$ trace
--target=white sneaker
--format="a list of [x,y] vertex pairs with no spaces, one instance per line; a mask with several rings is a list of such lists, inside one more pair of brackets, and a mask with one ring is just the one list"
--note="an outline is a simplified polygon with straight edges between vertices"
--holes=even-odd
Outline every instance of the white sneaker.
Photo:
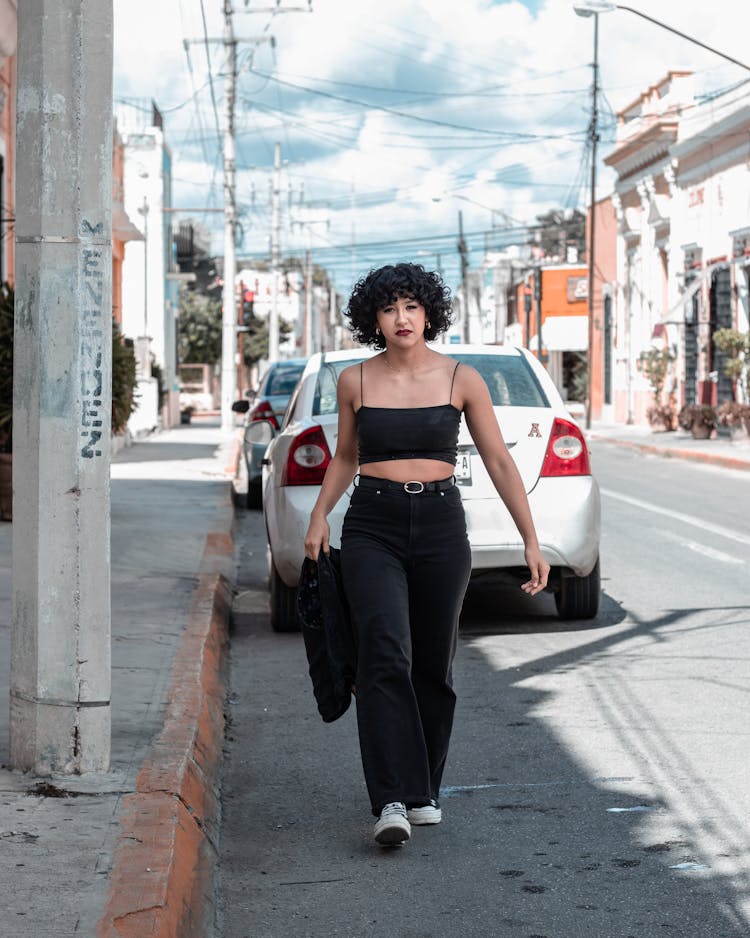
[[442,817],[442,813],[439,803],[434,799],[427,805],[407,809],[407,815],[408,821],[414,825],[429,825],[441,823]]
[[394,802],[384,806],[374,828],[374,835],[376,842],[382,845],[399,845],[409,840],[411,831],[405,804],[400,802]]

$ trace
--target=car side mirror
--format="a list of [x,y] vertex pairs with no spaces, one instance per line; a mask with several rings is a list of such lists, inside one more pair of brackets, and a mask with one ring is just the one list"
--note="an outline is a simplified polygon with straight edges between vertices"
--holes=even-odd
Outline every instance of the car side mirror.
[[275,436],[277,429],[275,423],[270,420],[261,419],[253,421],[246,427],[244,437],[246,444],[258,444],[267,446]]
[[239,413],[244,414],[248,412],[250,408],[250,401],[246,399],[241,399],[236,401],[232,405],[232,411]]

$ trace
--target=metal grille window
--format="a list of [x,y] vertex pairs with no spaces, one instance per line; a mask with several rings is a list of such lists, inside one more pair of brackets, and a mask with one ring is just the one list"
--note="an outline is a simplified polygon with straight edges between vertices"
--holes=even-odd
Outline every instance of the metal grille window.
[[711,370],[717,373],[717,401],[733,400],[733,390],[731,378],[727,375],[724,368],[726,356],[714,346],[713,339],[715,332],[722,328],[731,328],[733,324],[732,319],[731,292],[731,273],[728,265],[716,270],[712,276],[710,296],[710,344]]
[[603,299],[604,303],[603,363],[604,376],[604,404],[609,406],[612,402],[612,296],[606,293]]

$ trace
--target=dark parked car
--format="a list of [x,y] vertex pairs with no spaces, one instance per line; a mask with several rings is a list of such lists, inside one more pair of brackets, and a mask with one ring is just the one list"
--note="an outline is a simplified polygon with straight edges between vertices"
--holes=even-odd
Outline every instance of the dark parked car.
[[262,461],[266,447],[272,436],[272,429],[278,430],[293,392],[308,359],[288,359],[271,364],[262,377],[257,388],[249,398],[235,402],[233,410],[246,414],[244,432],[243,449],[247,468],[248,484],[247,508],[262,508]]

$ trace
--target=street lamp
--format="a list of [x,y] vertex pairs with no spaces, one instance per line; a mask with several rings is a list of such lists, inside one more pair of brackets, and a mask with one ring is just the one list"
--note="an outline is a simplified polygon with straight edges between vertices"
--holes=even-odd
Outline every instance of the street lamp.
[[579,0],[572,6],[577,15],[586,17],[617,10],[624,10],[632,13],[721,57],[730,62],[750,71],[750,66],[726,54],[671,26],[632,7],[603,0]]

